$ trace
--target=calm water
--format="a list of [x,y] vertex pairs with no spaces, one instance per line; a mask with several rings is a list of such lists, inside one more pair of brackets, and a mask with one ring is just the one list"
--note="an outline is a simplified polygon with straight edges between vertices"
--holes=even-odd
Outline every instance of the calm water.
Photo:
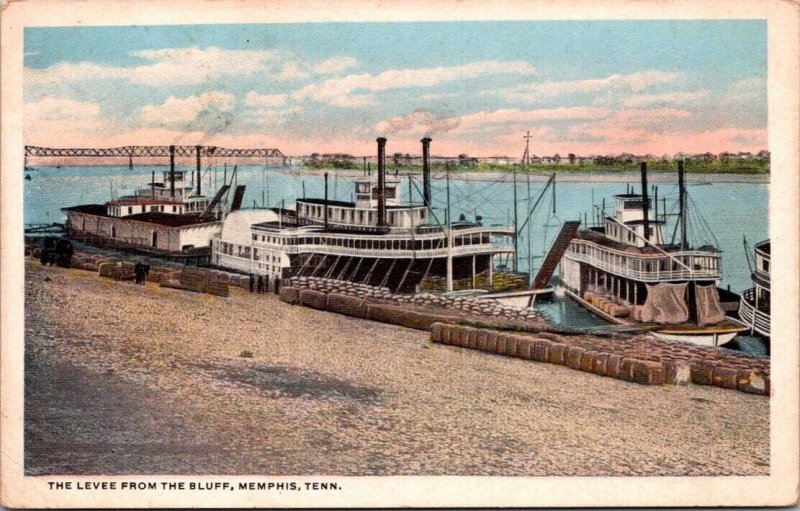
[[[713,241],[712,232],[723,252],[723,285],[738,293],[751,286],[742,240],[745,235],[751,244],[768,237],[768,184],[715,183],[703,185],[688,184],[688,193],[693,204],[689,215],[690,239],[695,245]],[[165,167],[142,167],[131,170],[124,167],[38,167],[24,183],[24,223],[62,222],[65,218],[59,208],[80,204],[101,203],[109,199],[113,190],[116,196],[128,194],[150,182],[151,170],[156,170],[158,180]],[[526,227],[519,242],[519,271],[528,271],[528,248],[530,244],[531,265],[535,271],[563,221],[587,217],[591,224],[593,202],[599,205],[605,196],[607,213],[613,206],[612,195],[625,192],[626,183],[588,183],[558,182],[555,191],[556,212],[552,208],[553,190],[547,190],[533,216],[529,243]],[[453,218],[482,216],[484,224],[511,224],[513,220],[513,177],[509,174],[469,180],[451,176],[450,197]],[[243,166],[238,169],[237,184],[247,184],[244,207],[252,207],[254,203],[275,206],[284,200],[287,206],[302,195],[323,197],[324,183],[322,176],[299,174],[296,169],[284,167]],[[330,199],[351,200],[353,189],[350,179],[331,172],[329,178],[329,195]],[[446,183],[443,175],[434,173],[432,188],[436,216],[444,223],[446,198]],[[677,212],[677,185],[658,183],[659,211],[662,211],[662,199],[666,198],[667,212]],[[518,219],[520,227],[526,216],[528,193],[526,176],[519,174],[517,186]],[[206,170],[203,177],[204,193],[214,187],[215,176],[218,185],[222,183],[223,171],[220,165],[216,170]],[[543,188],[546,177],[531,176],[530,191],[531,201],[535,202]],[[401,176],[400,192],[405,203],[409,194],[408,179]],[[672,237],[674,217],[669,217],[665,233],[667,240]],[[412,186],[412,196],[417,203],[421,202],[419,191]],[[631,182],[639,190],[636,175],[631,175]]]

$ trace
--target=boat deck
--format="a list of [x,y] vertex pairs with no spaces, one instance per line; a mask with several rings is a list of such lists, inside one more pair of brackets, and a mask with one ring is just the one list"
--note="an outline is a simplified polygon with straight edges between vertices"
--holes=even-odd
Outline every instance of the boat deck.
[[630,327],[634,327],[646,331],[657,331],[664,334],[683,335],[706,335],[740,333],[748,329],[739,322],[731,318],[726,317],[722,322],[713,325],[703,326],[687,322],[682,324],[668,325],[653,323],[638,322],[626,317],[622,318],[613,316],[598,308],[586,301],[569,290],[565,289],[565,293],[585,308],[606,320],[613,323]]

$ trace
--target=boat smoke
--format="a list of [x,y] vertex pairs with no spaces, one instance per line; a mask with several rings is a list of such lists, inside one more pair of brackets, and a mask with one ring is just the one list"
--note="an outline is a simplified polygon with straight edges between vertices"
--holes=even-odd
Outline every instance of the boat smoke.
[[420,109],[406,115],[393,118],[378,124],[378,130],[388,134],[393,134],[424,129],[424,137],[432,137],[446,133],[455,129],[462,123],[460,117],[455,117],[439,114],[428,110]]

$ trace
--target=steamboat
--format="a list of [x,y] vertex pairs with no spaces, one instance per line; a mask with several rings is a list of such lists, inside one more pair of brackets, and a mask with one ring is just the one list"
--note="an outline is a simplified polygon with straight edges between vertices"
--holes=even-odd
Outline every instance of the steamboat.
[[[235,169],[229,182],[225,181],[213,197],[202,194],[200,159],[198,151],[197,176],[195,180],[192,172],[175,169],[174,146],[170,146],[170,169],[163,172],[163,179],[157,182],[155,171],[147,188],[136,190],[134,194],[113,198],[103,204],[87,204],[63,208],[62,212],[66,215],[65,231],[70,238],[82,242],[152,255],[170,255],[207,261],[210,253],[210,244],[212,237],[221,231],[224,209],[223,198],[227,199],[235,174]],[[237,186],[231,207],[235,210],[241,202],[244,192],[244,186]]]
[[749,329],[751,334],[757,334],[767,338],[770,338],[770,263],[771,244],[769,239],[756,244],[754,248],[754,268],[751,267],[751,278],[755,287],[747,289],[742,295],[739,307],[739,318]]
[[[495,260],[514,253],[515,227],[483,224],[480,218],[470,221],[464,218],[452,219],[447,206],[444,220],[437,216],[431,202],[430,137],[421,139],[423,156],[422,190],[409,178],[409,194],[403,204],[399,177],[386,176],[385,159],[386,138],[378,138],[377,175],[354,179],[353,202],[329,200],[326,174],[325,196],[320,198],[297,198],[293,207],[233,211],[227,216],[220,233],[212,239],[212,265],[267,278],[284,279],[294,276],[316,276],[386,287],[393,292],[417,292],[430,282],[442,282],[444,293],[463,290],[504,291],[515,300],[522,294],[527,301],[535,294],[523,279],[495,269]],[[421,197],[419,202],[413,199],[412,183]],[[510,279],[520,285],[499,286],[502,280],[506,285]]]
[[[672,241],[665,242],[666,208],[662,208],[662,215],[650,216],[654,201],[648,195],[646,163],[641,163],[641,194],[630,190],[615,196],[616,202],[612,214],[606,215],[604,203],[602,208],[596,207],[597,225],[579,230],[571,240],[560,265],[560,282],[565,294],[593,313],[612,323],[651,332],[658,337],[710,346],[720,346],[747,328],[730,316],[739,307],[739,296],[718,287],[722,274],[722,252],[712,244],[691,247],[687,235],[687,198],[684,176],[683,161],[678,161],[679,210]],[[680,240],[675,244],[674,235],[680,227]]]

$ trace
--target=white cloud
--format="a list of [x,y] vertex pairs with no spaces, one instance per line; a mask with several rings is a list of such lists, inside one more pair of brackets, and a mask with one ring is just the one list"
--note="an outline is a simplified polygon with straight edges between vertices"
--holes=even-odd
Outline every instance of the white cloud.
[[348,56],[337,56],[321,62],[313,66],[312,69],[316,74],[333,74],[356,66],[357,62],[355,58]]
[[288,94],[281,94],[263,95],[254,91],[251,91],[246,94],[244,102],[245,106],[252,107],[279,107],[284,106],[287,102],[288,98]]
[[288,105],[288,94],[273,94],[267,95],[261,94],[255,91],[250,91],[245,95],[244,104],[247,108],[242,112],[237,120],[241,127],[254,128],[258,129],[268,126],[277,126],[281,125],[292,116],[301,113],[304,108],[294,105]]
[[30,120],[67,121],[81,119],[96,119],[101,118],[101,107],[96,103],[79,101],[68,99],[61,99],[46,97],[36,102],[29,102],[24,105],[24,112],[27,123]]
[[222,92],[207,92],[199,95],[195,95],[184,98],[169,97],[165,102],[159,105],[145,105],[140,112],[140,118],[143,124],[151,126],[180,128],[187,130],[210,132],[218,132],[227,129],[233,121],[233,115],[232,111],[237,100],[233,95]]
[[653,86],[678,82],[681,78],[681,73],[653,70],[644,71],[628,74],[613,74],[606,77],[575,80],[551,81],[528,84],[486,92],[490,95],[497,95],[510,102],[538,102],[569,94],[593,94],[611,90],[622,91],[638,92]]
[[698,91],[670,92],[637,95],[624,98],[622,102],[623,106],[636,108],[674,104],[683,105],[696,103],[709,97],[709,90],[696,90]]
[[490,136],[493,140],[504,141],[513,134],[514,138],[526,130],[536,133],[538,137],[552,136],[559,131],[564,124],[590,121],[594,122],[605,119],[614,114],[611,109],[591,107],[560,107],[556,108],[527,110],[513,109],[503,109],[492,111],[481,111],[459,116],[453,115],[439,115],[423,110],[413,112],[407,115],[391,118],[377,123],[373,128],[376,132],[388,134],[408,132],[423,136],[432,136],[448,132],[450,137],[483,139]]
[[225,77],[264,73],[283,81],[303,80],[314,74],[331,74],[355,66],[355,59],[347,56],[337,56],[318,63],[312,63],[278,50],[234,50],[215,47],[203,48],[188,47],[136,51],[129,54],[145,62],[128,67],[99,64],[92,62],[62,62],[43,69],[25,68],[26,85],[49,85],[67,82],[84,82],[119,79],[150,86],[185,84],[197,85]]
[[203,83],[225,76],[250,74],[264,70],[281,60],[281,53],[274,50],[231,50],[214,47],[203,49],[191,47],[189,48],[171,48],[133,52],[132,55],[146,60],[151,63],[130,69],[131,79],[135,82],[152,85],[168,83]]
[[723,101],[724,104],[758,102],[766,103],[767,85],[765,78],[755,77],[751,77],[737,82],[731,86]]
[[38,101],[25,103],[23,108],[24,120],[24,130],[26,140],[46,140],[66,134],[97,134],[108,130],[110,123],[103,115],[99,103],[45,97]]
[[530,75],[536,72],[534,68],[529,62],[478,61],[459,66],[417,69],[388,70],[376,75],[366,73],[328,79],[320,83],[313,83],[295,92],[292,97],[297,100],[307,99],[346,108],[366,106],[374,102],[374,93],[395,89],[415,87],[432,87],[443,83],[461,80],[467,80],[483,76],[501,74]]
[[277,79],[281,81],[295,81],[307,78],[310,74],[307,69],[307,67],[298,62],[287,62],[276,76]]
[[67,82],[91,81],[95,80],[119,77],[115,72],[124,74],[128,71],[124,68],[117,68],[98,64],[90,62],[61,62],[50,67],[41,69],[25,68],[24,73],[24,81],[26,86],[60,84]]
[[504,109],[488,112],[478,112],[462,116],[460,129],[476,129],[494,125],[509,125],[539,122],[544,121],[561,121],[598,120],[607,117],[613,113],[607,108],[583,107],[564,107],[545,109],[526,110],[514,109]]
[[603,119],[598,119],[591,122],[577,124],[569,128],[569,132],[573,135],[593,138],[599,140],[618,142],[639,142],[654,136],[659,133],[665,133],[685,130],[686,121],[691,119],[696,115],[689,111],[673,108],[656,108],[654,109],[631,109],[616,111]]
[[154,86],[168,84],[200,84],[226,76],[241,75],[263,71],[281,62],[282,54],[273,50],[231,50],[214,47],[202,49],[195,47],[171,48],[131,52],[132,56],[145,60],[145,64],[129,67],[103,65],[90,62],[62,62],[43,69],[26,68],[25,75],[26,85],[44,85],[63,82],[91,81],[103,79],[122,79],[145,85]]

